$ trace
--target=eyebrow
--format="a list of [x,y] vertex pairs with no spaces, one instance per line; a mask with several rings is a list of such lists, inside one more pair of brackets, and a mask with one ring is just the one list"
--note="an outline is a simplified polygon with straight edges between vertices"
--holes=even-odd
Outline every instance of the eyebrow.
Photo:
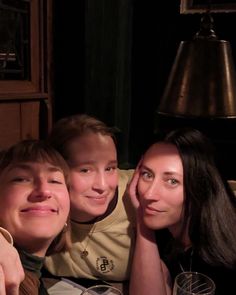
[[113,160],[107,163],[110,164],[116,164],[117,166],[118,162],[117,160]]
[[[173,175],[177,175],[181,177],[183,177],[183,175],[177,172],[173,171],[165,171],[163,174],[167,176]],[[142,166],[139,168],[144,169],[153,174],[155,174],[153,170],[144,165],[140,165]]]
[[[33,170],[31,165],[26,163],[18,163],[16,164],[11,164],[13,165],[9,167],[9,171],[13,170],[14,169],[21,169],[27,171],[31,171]],[[46,168],[46,171],[51,172],[63,172],[61,168],[56,166],[50,165]]]
[[[85,165],[90,165],[95,163],[96,161],[91,160],[89,161],[82,161],[79,163],[74,163],[70,162],[70,166],[74,166]],[[115,165],[113,164],[117,165],[118,163],[118,161],[116,160],[112,160],[110,161],[105,165]]]
[[144,165],[141,165],[140,167],[140,171],[142,169],[146,170],[150,173],[155,174],[153,170]]
[[146,170],[153,171],[151,169],[146,166],[142,164],[140,167],[140,169],[144,169]]
[[182,177],[183,175],[177,172],[171,171],[169,172],[164,172],[164,175],[170,176],[168,175],[177,175]]

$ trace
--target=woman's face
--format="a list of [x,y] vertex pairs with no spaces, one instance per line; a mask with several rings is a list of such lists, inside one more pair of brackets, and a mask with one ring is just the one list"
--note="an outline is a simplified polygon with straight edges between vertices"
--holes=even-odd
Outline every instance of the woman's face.
[[70,206],[69,195],[64,176],[60,168],[54,166],[48,163],[27,162],[21,163],[10,165],[1,172],[0,177],[0,197],[1,201],[0,212],[0,224],[12,234],[15,243],[21,248],[35,255],[44,256],[48,247],[52,241],[62,230],[66,222],[69,212],[69,204]]
[[71,208],[71,218],[79,222],[88,222],[99,216],[102,216],[106,211],[110,202],[114,198],[118,182],[117,159],[117,154],[115,145],[112,138],[109,136],[90,132],[73,140],[68,147],[69,158],[68,163],[70,167],[70,186]]
[[138,184],[138,191],[140,198],[141,206],[143,210],[144,221],[146,225],[152,229],[159,229],[168,228],[174,236],[178,234],[181,226],[184,195],[183,178],[183,168],[181,159],[177,149],[174,145],[162,143],[158,143],[151,146],[145,154],[140,167],[140,176]]

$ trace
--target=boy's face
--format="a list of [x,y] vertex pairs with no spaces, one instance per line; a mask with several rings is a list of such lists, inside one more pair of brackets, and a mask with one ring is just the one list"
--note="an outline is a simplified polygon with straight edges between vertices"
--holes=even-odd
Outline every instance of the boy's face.
[[99,216],[102,216],[106,211],[110,202],[114,198],[116,189],[118,184],[117,159],[117,154],[115,145],[112,138],[109,136],[91,132],[77,138],[72,141],[68,147],[69,159],[68,163],[70,167],[70,187],[71,209],[71,218],[80,222],[88,222]]
[[4,169],[0,175],[0,197],[1,201],[0,212],[0,224],[12,234],[15,244],[21,248],[33,254],[44,256],[47,249],[51,242],[62,230],[67,219],[69,211],[69,195],[63,174],[60,168],[54,166],[48,163],[24,162],[11,165]]

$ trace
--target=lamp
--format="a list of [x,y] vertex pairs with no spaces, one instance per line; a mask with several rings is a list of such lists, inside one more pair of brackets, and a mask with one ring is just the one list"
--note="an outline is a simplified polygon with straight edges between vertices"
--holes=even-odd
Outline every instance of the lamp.
[[201,20],[200,30],[191,41],[181,41],[169,78],[157,111],[160,114],[184,117],[227,118],[232,118],[236,117],[236,76],[231,49],[229,42],[222,40],[218,40],[213,29],[213,20],[210,13],[205,13]]

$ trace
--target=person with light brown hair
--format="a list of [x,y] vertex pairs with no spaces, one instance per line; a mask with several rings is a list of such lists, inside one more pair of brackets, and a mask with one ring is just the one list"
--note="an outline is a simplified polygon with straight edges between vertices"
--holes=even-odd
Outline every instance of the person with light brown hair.
[[61,119],[54,126],[48,139],[49,143],[60,152],[67,162],[70,168],[70,189],[71,209],[70,213],[71,219],[71,238],[73,244],[70,250],[64,253],[59,253],[51,256],[46,259],[46,267],[54,275],[75,277],[91,279],[96,279],[118,281],[124,281],[129,279],[131,261],[132,257],[134,241],[135,212],[129,198],[125,193],[127,183],[131,177],[133,170],[122,170],[118,169],[117,153],[114,134],[112,128],[107,127],[104,123],[97,119],[85,114],[81,114]]
[[[59,153],[46,143],[34,140],[27,140],[14,145],[4,152],[1,153],[0,166],[0,197],[1,201],[0,212],[0,225],[2,228],[1,232],[5,234],[14,245],[18,252],[23,266],[25,275],[24,279],[20,285],[19,292],[20,295],[27,295],[48,294],[42,283],[40,277],[40,272],[44,262],[45,256],[67,248],[66,247],[66,239],[64,229],[68,219],[70,200],[67,186],[69,170],[66,163]],[[5,290],[4,273],[4,268],[1,268],[0,285],[0,294],[18,294],[18,290]],[[21,279],[24,278],[21,271]]]
[[[52,255],[46,258],[45,265],[47,269],[52,275],[87,279],[123,282],[129,280],[135,237],[135,211],[129,197],[126,193],[127,184],[133,174],[133,170],[122,170],[118,169],[117,153],[113,129],[108,127],[101,121],[85,114],[80,114],[61,119],[55,124],[48,138],[48,142],[62,155],[69,165],[71,209],[70,213],[71,221],[71,232],[70,236],[72,243],[71,247],[68,251]],[[0,264],[5,265],[4,272],[8,278],[11,269],[0,255]],[[11,282],[16,287],[20,278],[16,276]],[[1,243],[1,247],[10,253],[12,249],[5,249],[9,246],[5,243]]]

